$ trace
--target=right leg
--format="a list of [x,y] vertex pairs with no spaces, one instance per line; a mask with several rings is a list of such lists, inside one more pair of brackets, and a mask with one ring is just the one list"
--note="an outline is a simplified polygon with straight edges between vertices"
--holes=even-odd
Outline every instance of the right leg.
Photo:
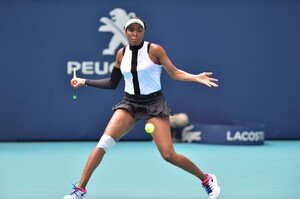
[[[131,113],[124,109],[117,109],[114,113],[107,126],[104,132],[104,134],[108,135],[116,141],[116,142],[130,130],[134,125],[136,120],[135,119]],[[100,163],[102,159],[106,152],[103,148],[98,148],[98,144],[92,152],[86,164],[81,177],[78,187],[83,188],[85,188],[93,172],[97,167]]]

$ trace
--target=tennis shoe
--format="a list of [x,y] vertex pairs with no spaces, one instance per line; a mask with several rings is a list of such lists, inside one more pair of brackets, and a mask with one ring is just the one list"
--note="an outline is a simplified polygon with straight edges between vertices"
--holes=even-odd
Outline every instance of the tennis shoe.
[[208,198],[211,199],[218,199],[220,194],[220,188],[218,184],[217,183],[217,179],[215,175],[213,174],[207,174],[207,176],[208,178],[202,182],[203,187],[207,193],[208,194]]
[[87,193],[86,189],[81,188],[77,187],[73,184],[73,189],[74,191],[68,195],[64,196],[63,199],[88,199],[87,194]]

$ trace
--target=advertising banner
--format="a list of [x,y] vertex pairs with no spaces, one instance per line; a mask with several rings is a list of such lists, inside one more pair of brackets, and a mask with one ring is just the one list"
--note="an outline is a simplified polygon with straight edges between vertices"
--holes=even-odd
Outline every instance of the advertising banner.
[[[115,63],[117,51],[127,44],[123,27],[127,20],[135,16],[141,16],[146,22],[145,40],[162,46],[174,65],[178,68],[193,74],[212,71],[214,77],[218,79],[219,88],[212,88],[193,82],[182,82],[172,79],[164,69],[162,73],[162,92],[174,113],[184,112],[188,114],[191,122],[195,124],[200,123],[218,124],[229,123],[254,123],[265,124],[264,135],[265,139],[300,139],[299,112],[300,93],[296,85],[300,85],[299,70],[300,39],[299,12],[300,1],[198,1],[194,0],[138,1],[111,0],[89,1],[37,1],[31,0],[25,1],[0,1],[0,118],[0,140],[98,140],[113,113],[112,107],[123,99],[124,91],[124,81],[114,90],[106,90],[87,87],[77,88],[77,100],[72,100],[73,90],[70,83],[75,68],[77,77],[92,79],[109,78]],[[139,121],[134,129],[122,139],[127,140],[140,140],[151,139],[150,135],[144,132],[144,121]],[[233,131],[229,134],[224,135],[230,140],[254,139],[255,134],[237,134]],[[205,131],[201,130],[205,139]]]

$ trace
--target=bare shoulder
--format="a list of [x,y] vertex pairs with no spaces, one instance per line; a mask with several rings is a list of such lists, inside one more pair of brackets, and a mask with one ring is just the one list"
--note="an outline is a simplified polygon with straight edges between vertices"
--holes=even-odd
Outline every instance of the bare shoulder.
[[150,51],[154,51],[152,52],[154,53],[158,52],[159,53],[163,51],[165,51],[163,47],[161,45],[153,43],[151,43],[150,47]]
[[167,54],[166,53],[164,49],[161,45],[153,43],[151,43],[149,51],[149,55],[152,61],[156,64],[160,65],[162,64],[161,59],[163,57]]

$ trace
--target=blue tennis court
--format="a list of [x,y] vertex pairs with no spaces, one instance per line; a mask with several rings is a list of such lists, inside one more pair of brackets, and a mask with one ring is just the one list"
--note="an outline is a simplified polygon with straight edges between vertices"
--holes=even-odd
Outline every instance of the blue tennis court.
[[[185,155],[196,163],[203,171],[216,173],[221,189],[221,199],[281,199],[285,198],[294,199],[300,199],[300,191],[298,186],[300,182],[300,175],[299,171],[300,165],[300,141],[266,141],[264,146],[239,146],[175,143],[176,151]],[[196,199],[207,198],[205,191],[201,188],[201,183],[193,176],[165,162],[160,156],[154,144],[150,141],[140,142],[120,141],[104,158],[102,163],[95,172],[87,187],[89,199]],[[2,199],[46,199],[61,198],[71,191],[72,184],[79,180],[81,172],[89,155],[97,142],[0,142],[0,194]]]

